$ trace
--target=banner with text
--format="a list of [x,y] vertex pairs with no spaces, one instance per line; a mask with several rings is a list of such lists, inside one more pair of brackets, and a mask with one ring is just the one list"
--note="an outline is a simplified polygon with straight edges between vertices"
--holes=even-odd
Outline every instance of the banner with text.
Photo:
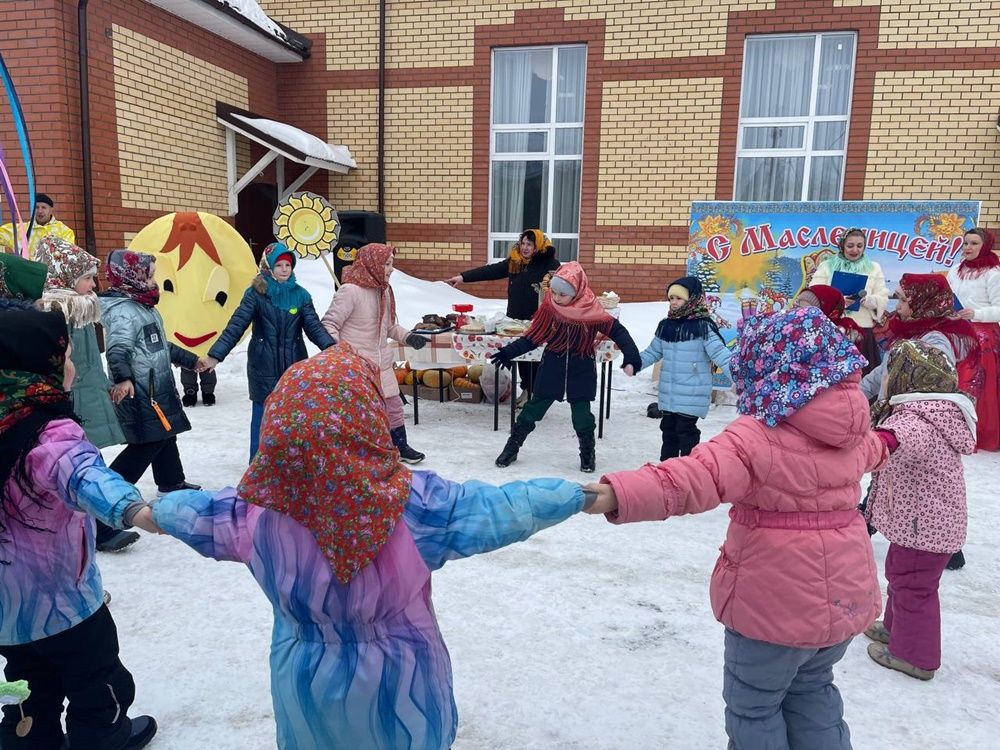
[[[819,263],[837,252],[837,240],[850,228],[862,228],[867,234],[867,256],[882,267],[890,291],[896,289],[901,273],[945,272],[960,260],[963,233],[977,224],[980,201],[847,201],[835,202],[693,202],[689,238],[688,272],[701,279],[720,328],[732,347],[736,324],[744,311],[751,309],[779,309],[808,284]],[[717,378],[716,386],[728,386],[728,378]]]

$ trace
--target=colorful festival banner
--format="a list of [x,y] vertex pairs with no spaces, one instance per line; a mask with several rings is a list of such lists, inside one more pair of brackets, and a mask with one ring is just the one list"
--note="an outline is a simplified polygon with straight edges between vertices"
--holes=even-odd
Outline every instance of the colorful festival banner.
[[[837,202],[693,202],[689,239],[688,273],[701,279],[717,322],[730,347],[734,344],[736,323],[745,311],[756,309],[781,309],[807,284],[820,263],[837,252],[837,241],[848,228],[861,228],[867,232],[867,256],[882,267],[888,288],[894,291],[903,272],[945,272],[959,261],[963,233],[976,225],[980,208],[979,201],[849,201]],[[717,377],[716,386],[728,387],[728,378]]]

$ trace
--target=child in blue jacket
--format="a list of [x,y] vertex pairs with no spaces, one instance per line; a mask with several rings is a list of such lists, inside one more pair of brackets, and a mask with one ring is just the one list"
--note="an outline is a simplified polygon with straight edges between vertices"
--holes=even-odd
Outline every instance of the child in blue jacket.
[[712,390],[712,363],[721,368],[727,368],[731,354],[710,315],[701,283],[697,277],[681,277],[669,285],[667,292],[669,307],[668,316],[659,323],[653,340],[641,354],[642,369],[662,360],[658,389],[658,404],[661,414],[662,443],[660,461],[675,457],[688,455],[699,442],[701,433],[697,426],[698,419],[707,416]]

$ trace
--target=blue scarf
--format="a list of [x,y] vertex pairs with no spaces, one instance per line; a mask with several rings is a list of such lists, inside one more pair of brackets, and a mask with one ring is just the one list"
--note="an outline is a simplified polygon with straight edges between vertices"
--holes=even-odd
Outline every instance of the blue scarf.
[[295,315],[302,306],[311,300],[311,296],[304,288],[297,284],[294,273],[284,282],[279,282],[268,273],[262,274],[267,286],[267,297],[275,307]]

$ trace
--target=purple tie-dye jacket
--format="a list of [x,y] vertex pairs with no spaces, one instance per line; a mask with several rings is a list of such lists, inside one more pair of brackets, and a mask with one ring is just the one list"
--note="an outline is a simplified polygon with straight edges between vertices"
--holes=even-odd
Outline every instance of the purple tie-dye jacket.
[[457,723],[450,660],[431,603],[431,573],[447,561],[493,550],[519,541],[580,511],[584,502],[581,486],[553,478],[514,482],[498,487],[474,481],[456,484],[429,472],[414,472],[411,493],[403,517],[374,561],[345,586],[336,579],[310,531],[289,517],[240,500],[230,488],[214,496],[196,491],[172,492],[154,505],[154,518],[165,532],[178,538],[206,557],[245,563],[273,605],[275,619],[270,662],[278,747],[282,750],[447,750],[455,738]]
[[[80,623],[99,609],[103,602],[103,585],[95,560],[94,523],[88,513],[113,526],[120,527],[124,510],[131,503],[143,500],[137,490],[105,465],[97,448],[88,442],[79,423],[61,418],[46,425],[35,448],[26,457],[25,470],[43,503],[35,503],[25,497],[12,479],[5,488],[10,507],[5,507],[3,522],[6,530],[0,537],[0,559],[10,564],[0,564],[0,645],[24,644],[57,634]],[[31,529],[11,515],[20,514],[27,523],[42,530]]]

